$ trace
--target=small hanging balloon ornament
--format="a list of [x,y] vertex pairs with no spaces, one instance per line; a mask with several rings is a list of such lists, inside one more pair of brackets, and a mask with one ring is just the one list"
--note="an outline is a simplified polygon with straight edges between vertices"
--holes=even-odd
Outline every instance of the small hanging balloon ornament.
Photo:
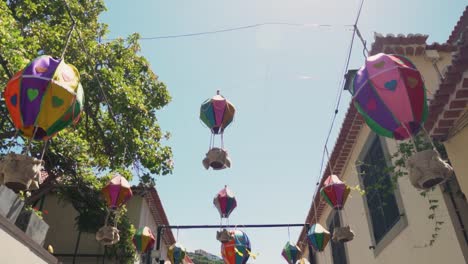
[[[200,110],[200,119],[210,130],[212,134],[210,144],[210,148],[203,162],[203,166],[207,169],[211,168],[215,170],[219,170],[231,167],[231,161],[226,150],[224,148],[223,135],[225,128],[229,126],[232,122],[235,114],[235,109],[234,105],[221,95],[218,90],[216,95],[202,103]],[[221,147],[215,147],[214,144],[216,134],[221,136]]]
[[175,243],[169,247],[167,254],[168,258],[171,263],[172,264],[182,264],[186,256],[186,250],[181,244],[177,243]]
[[296,264],[296,262],[300,259],[301,255],[301,251],[299,247],[296,245],[288,241],[284,247],[282,251],[282,255],[287,262],[287,263],[292,264]]
[[249,239],[245,233],[239,230],[231,230],[232,237],[234,238],[229,241],[221,244],[221,253],[225,264],[245,264],[248,260],[251,255],[251,247]]
[[328,204],[334,209],[341,210],[343,207],[350,193],[351,188],[344,183],[335,175],[330,175],[325,181],[323,186],[320,191],[321,195]]
[[200,118],[206,126],[210,129],[213,134],[223,134],[225,128],[228,127],[233,120],[235,112],[235,106],[225,98],[221,96],[218,90],[216,95],[210,99],[206,100],[201,106],[200,111]]
[[317,223],[313,225],[312,225],[307,234],[307,236],[309,243],[315,250],[320,252],[324,250],[329,241],[331,236],[329,232],[324,227]]
[[15,126],[25,137],[36,140],[48,140],[60,131],[73,123],[78,122],[83,108],[84,95],[80,80],[79,72],[73,65],[65,63],[63,59],[58,59],[44,55],[35,59],[25,68],[17,73],[10,79],[4,92],[5,103]]
[[128,181],[121,175],[117,173],[114,176],[102,190],[102,193],[105,199],[108,206],[111,210],[115,210],[119,208],[125,204],[129,200],[130,200],[133,194],[132,193],[131,187]]
[[[104,226],[100,228],[96,234],[96,240],[100,242],[104,245],[111,245],[116,243],[120,240],[119,231],[117,228],[117,224],[119,216],[119,209],[132,197],[132,193],[130,185],[124,177],[117,173],[108,183],[101,191],[109,209],[108,213],[106,217]],[[111,214],[113,214],[114,224],[113,226],[109,226],[108,223]]]
[[213,203],[218,210],[219,213],[221,218],[228,218],[229,216],[236,207],[237,206],[237,202],[233,192],[226,186],[222,190],[221,189],[213,200]]
[[382,136],[393,138],[400,140],[411,138],[419,132],[428,115],[428,111],[425,86],[420,73],[411,61],[405,57],[398,55],[389,55],[381,53],[367,58],[364,66],[360,68],[353,80],[351,89],[350,90],[353,95],[354,104],[359,113],[361,114],[368,125],[374,132]]
[[149,251],[153,248],[155,242],[155,238],[150,228],[146,226],[138,229],[133,238],[133,242],[136,248],[136,249],[139,253],[143,254]]

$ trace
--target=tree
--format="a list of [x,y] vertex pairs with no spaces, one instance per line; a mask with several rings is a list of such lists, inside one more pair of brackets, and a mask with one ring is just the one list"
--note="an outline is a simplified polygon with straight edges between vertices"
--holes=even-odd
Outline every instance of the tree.
[[[72,33],[68,47],[64,54],[64,59],[78,68],[81,75],[81,82],[85,91],[85,108],[80,123],[73,128],[63,131],[51,140],[45,156],[47,170],[59,175],[74,175],[82,169],[92,169],[97,172],[139,164],[147,175],[165,175],[172,171],[171,148],[163,145],[162,141],[168,138],[169,134],[162,131],[158,124],[156,112],[170,102],[170,98],[167,88],[150,68],[148,61],[139,54],[138,34],[131,35],[126,40],[122,39],[100,42],[107,34],[107,25],[98,22],[98,15],[105,10],[104,1],[80,0],[53,1],[43,0],[13,0],[0,3],[0,43],[2,47],[0,51],[0,84],[3,88],[12,74],[28,64],[30,60],[42,54],[60,57],[67,42],[67,36],[73,23],[67,9],[67,4],[76,24],[76,29]],[[14,134],[14,128],[8,118],[3,118],[0,122],[0,131],[1,149],[5,152],[7,140]],[[3,97],[0,106],[0,115],[8,116]],[[35,143],[32,155],[39,155],[41,144]]]
[[[98,15],[105,10],[104,0],[9,0],[0,2],[0,87],[4,88],[12,75],[27,65],[29,61],[42,54],[58,57],[64,56],[66,62],[74,65],[80,72],[85,94],[84,112],[79,123],[75,126],[64,130],[48,142],[44,157],[45,167],[51,177],[60,177],[60,184],[56,183],[58,190],[66,200],[72,201],[75,208],[82,215],[77,220],[77,227],[85,232],[93,232],[99,223],[88,226],[86,214],[98,216],[92,219],[102,219],[105,206],[101,200],[95,201],[99,195],[97,191],[103,182],[95,178],[110,171],[119,170],[130,178],[135,165],[141,170],[141,184],[154,186],[154,175],[167,175],[173,170],[171,148],[163,143],[171,136],[158,126],[157,111],[169,103],[171,98],[166,87],[151,69],[147,60],[139,54],[138,34],[132,34],[126,39],[117,39],[102,42],[108,32],[107,25],[98,22]],[[16,131],[9,118],[3,96],[0,101],[0,154],[4,155],[10,149],[17,150],[25,146],[23,140],[11,140]],[[40,142],[32,142],[31,155],[40,157],[44,143]],[[130,231],[132,226],[127,223],[124,231]]]

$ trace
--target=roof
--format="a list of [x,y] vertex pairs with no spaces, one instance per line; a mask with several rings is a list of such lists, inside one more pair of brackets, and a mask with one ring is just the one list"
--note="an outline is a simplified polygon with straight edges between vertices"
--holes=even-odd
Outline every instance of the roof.
[[[156,188],[152,187],[145,187],[133,186],[132,191],[138,192],[142,192],[146,201],[147,201],[151,213],[155,222],[158,226],[163,225],[170,226],[169,222],[164,210],[162,203]],[[164,229],[163,235],[163,239],[166,245],[171,245],[176,242],[173,234],[171,229]]]
[[447,43],[449,43],[454,44],[457,40],[460,35],[461,32],[465,30],[468,26],[468,6],[466,6],[466,7],[460,18],[454,28],[452,32],[447,41]]
[[428,38],[428,35],[416,34],[407,34],[409,35],[399,34],[396,36],[392,34],[383,35],[379,33],[374,33],[374,42],[371,48],[370,55],[374,55],[378,53],[396,54],[410,56],[418,56],[423,55],[425,50],[433,50],[449,52],[456,50],[454,46],[448,43],[440,44],[436,42],[428,45],[426,42]]
[[[457,50],[455,46],[451,44],[444,44],[434,43],[427,46],[426,42],[429,35],[413,34],[404,35],[400,34],[396,36],[391,34],[385,35],[377,33],[374,36],[375,40],[369,53],[370,55],[374,55],[378,53],[394,53],[409,56],[419,56],[423,55],[425,50],[433,50],[449,52]],[[330,157],[326,168],[332,168],[334,174],[340,177],[348,161],[355,144],[358,135],[364,123],[351,101],[343,122],[339,135]],[[317,191],[305,221],[307,223],[314,223],[313,219],[319,219],[326,205],[325,201],[321,197]],[[302,246],[306,235],[306,228],[302,228],[297,244]],[[329,169],[324,172],[317,188],[321,188],[325,179],[330,174]],[[465,55],[468,55],[468,49]],[[468,79],[466,84],[468,87]]]
[[[449,138],[452,130],[461,116],[465,113],[468,100],[468,27],[460,33],[462,37],[458,38],[457,51],[452,54],[452,63],[447,67],[443,78],[439,87],[429,105],[429,116],[425,126],[426,130],[436,139],[444,141]],[[468,17],[466,9],[464,15]]]
[[[352,102],[351,102],[342,125],[339,135],[332,152],[326,168],[332,168],[334,174],[340,176],[342,173],[350,156],[358,135],[364,123],[363,119],[358,113]],[[305,222],[308,223],[314,223],[314,219],[320,217],[326,205],[325,201],[321,197],[317,191],[315,196]],[[303,228],[300,234],[297,245],[301,245],[305,238],[306,232],[306,228]],[[318,188],[322,186],[326,178],[330,173],[329,169],[326,169],[320,181]],[[318,208],[313,208],[315,204]],[[317,211],[317,217],[315,214]]]

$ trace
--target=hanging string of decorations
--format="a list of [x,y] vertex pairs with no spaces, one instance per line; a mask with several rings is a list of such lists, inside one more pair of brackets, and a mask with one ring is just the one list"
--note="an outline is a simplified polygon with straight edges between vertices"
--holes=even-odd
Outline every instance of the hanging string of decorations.
[[[413,186],[419,189],[429,189],[438,184],[445,182],[453,173],[452,167],[446,162],[442,160],[431,139],[425,130],[423,125],[428,115],[428,110],[425,86],[421,74],[409,59],[400,55],[379,53],[366,59],[365,64],[358,71],[352,83],[350,91],[353,96],[354,105],[367,124],[376,134],[398,140],[409,139],[413,144],[416,152],[411,156],[407,162],[410,180]],[[422,129],[426,137],[433,147],[432,149],[419,151],[414,139]]]
[[[205,158],[202,163],[206,169],[212,168],[214,170],[221,170],[231,167],[231,161],[227,151],[224,147],[224,141],[223,137],[224,131],[232,122],[236,111],[234,105],[221,95],[218,89],[218,94],[202,103],[200,110],[200,120],[211,130],[210,146]],[[219,135],[221,144],[219,147],[215,147],[215,136]]]

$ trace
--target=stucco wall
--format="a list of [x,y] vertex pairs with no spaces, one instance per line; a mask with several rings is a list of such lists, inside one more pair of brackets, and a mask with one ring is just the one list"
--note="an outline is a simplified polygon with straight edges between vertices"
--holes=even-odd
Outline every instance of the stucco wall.
[[[137,229],[139,227],[141,227],[148,226],[153,232],[156,239],[157,225],[157,224],[154,220],[149,207],[146,201],[141,203],[141,208],[139,221]],[[168,246],[166,245],[165,244],[163,239],[161,239],[161,246],[160,250],[162,259],[166,259]],[[155,246],[156,248],[156,243]]]
[[[25,244],[24,239],[20,236],[19,232],[23,232],[15,226],[2,216],[0,216],[3,219],[0,219],[0,249],[1,254],[0,263],[8,264],[21,263],[29,263],[40,264],[49,262],[42,258],[35,252],[29,248],[27,244]],[[39,250],[46,251],[36,244],[36,246]],[[49,261],[52,263],[57,263],[55,258],[55,262]],[[30,243],[36,243],[31,240]]]
[[468,129],[466,126],[464,129],[448,140],[444,144],[446,148],[448,156],[453,167],[455,171],[460,186],[463,193],[468,194]]
[[[439,89],[439,75],[432,64],[430,60],[424,56],[407,56],[415,65],[420,72],[423,78],[426,88],[429,92],[428,94],[428,98],[431,98],[435,91]],[[445,52],[439,52],[439,60],[437,63],[437,67],[439,71],[443,72],[446,66],[451,64],[452,57],[451,53]]]
[[[439,221],[444,221],[435,243],[432,247],[425,247],[429,242],[435,223],[427,218],[430,213],[428,201],[420,195],[418,191],[412,187],[408,179],[405,177],[398,180],[400,194],[402,198],[403,212],[408,222],[407,226],[377,255],[368,247],[372,245],[372,240],[368,221],[363,197],[357,192],[353,191],[346,204],[343,216],[345,223],[349,224],[356,234],[354,240],[345,244],[349,263],[423,263],[427,264],[434,263],[466,263],[455,235],[455,230],[447,211],[447,207],[442,196],[443,195],[439,188],[430,194],[431,199],[439,199],[439,207],[436,212]],[[343,174],[344,179],[348,185],[353,186],[360,185],[355,164],[370,134],[369,128],[365,125],[360,133],[356,144]],[[318,254],[319,263],[332,263],[329,245],[324,253]],[[386,139],[388,151],[392,154],[396,151],[396,141]],[[320,222],[324,225],[330,210],[323,214]]]

